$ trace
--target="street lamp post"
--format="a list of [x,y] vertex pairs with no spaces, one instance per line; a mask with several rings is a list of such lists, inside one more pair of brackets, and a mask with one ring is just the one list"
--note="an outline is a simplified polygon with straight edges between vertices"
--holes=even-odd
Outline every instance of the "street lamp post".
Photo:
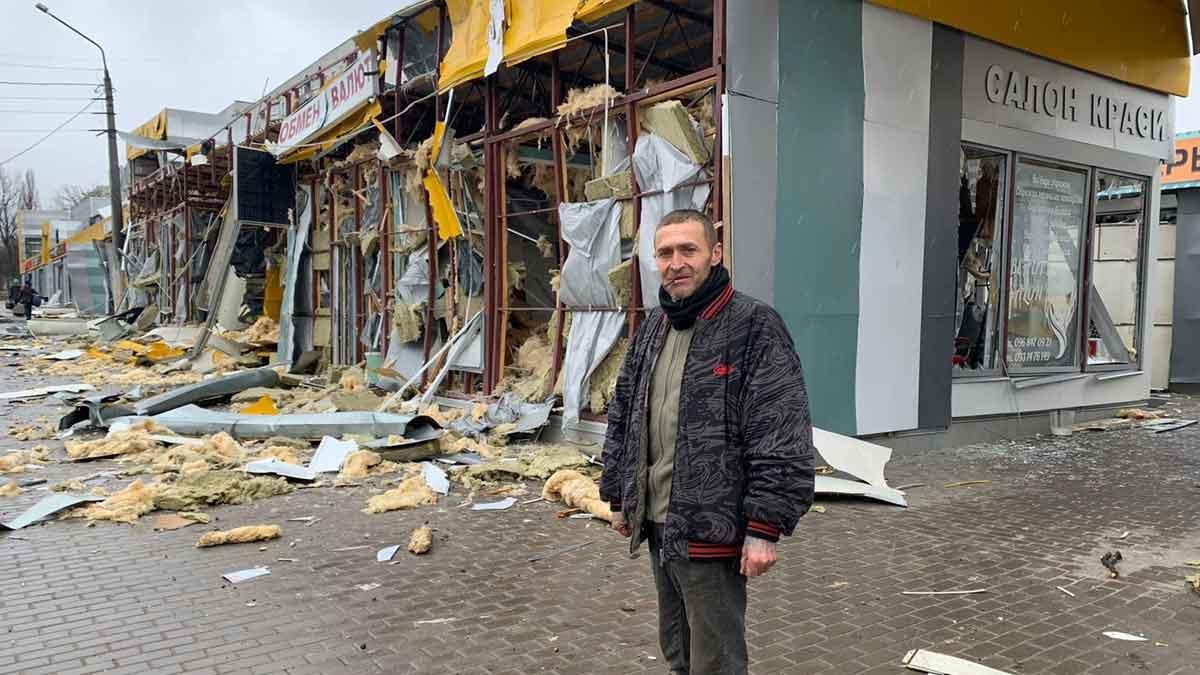
[[121,180],[117,152],[117,139],[113,101],[112,85],[104,50],[99,44],[52,13],[44,3],[36,3],[35,7],[92,44],[100,50],[104,72],[104,81],[106,112],[106,131],[108,139],[109,180],[112,215],[113,243],[119,259],[124,243],[124,229],[121,193]]

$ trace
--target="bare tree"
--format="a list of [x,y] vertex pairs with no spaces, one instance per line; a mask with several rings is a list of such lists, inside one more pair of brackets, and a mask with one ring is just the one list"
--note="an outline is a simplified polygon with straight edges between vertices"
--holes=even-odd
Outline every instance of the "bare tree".
[[14,275],[18,268],[17,224],[16,215],[21,195],[20,185],[21,180],[15,175],[0,165],[0,249],[0,270],[1,278],[6,280]]
[[54,199],[55,204],[58,208],[69,211],[86,198],[93,197],[105,198],[109,196],[109,188],[105,185],[96,185],[90,188],[72,184],[65,184],[59,190]]
[[19,201],[18,208],[32,210],[40,208],[40,197],[37,186],[34,171],[28,168],[20,179],[19,190]]

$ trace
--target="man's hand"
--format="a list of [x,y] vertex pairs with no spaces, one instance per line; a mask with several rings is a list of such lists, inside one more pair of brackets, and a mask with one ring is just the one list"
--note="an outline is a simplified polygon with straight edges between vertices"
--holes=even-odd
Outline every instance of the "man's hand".
[[744,540],[740,573],[747,577],[756,577],[765,573],[774,565],[777,559],[776,543],[750,536]]
[[611,525],[613,529],[624,537],[629,538],[632,533],[632,528],[626,520],[622,512],[616,511],[612,513]]

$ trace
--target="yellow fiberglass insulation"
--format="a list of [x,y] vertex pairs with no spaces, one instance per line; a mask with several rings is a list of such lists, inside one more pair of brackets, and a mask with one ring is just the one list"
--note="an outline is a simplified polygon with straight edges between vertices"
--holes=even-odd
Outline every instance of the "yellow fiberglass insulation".
[[528,463],[528,467],[525,473],[527,477],[544,479],[548,478],[561,469],[584,467],[589,465],[588,457],[574,447],[566,446],[536,447]]
[[0,497],[12,497],[19,496],[22,491],[21,489],[15,481],[8,481],[2,486],[0,486]]
[[245,504],[260,499],[291,493],[294,488],[283,478],[260,476],[251,477],[240,471],[228,470],[213,470],[203,473],[181,476],[174,484],[161,487],[155,501],[156,507],[163,510],[192,511],[204,506],[224,504]]
[[596,517],[611,522],[612,514],[608,503],[600,499],[598,486],[591,479],[576,471],[570,470],[559,470],[546,483],[542,492],[542,497],[549,501],[563,501],[567,506],[582,509]]
[[423,505],[437,504],[437,496],[427,484],[421,475],[416,475],[405,480],[396,488],[379,495],[371,497],[364,512],[374,514],[397,510],[410,509]]
[[160,488],[158,485],[146,485],[140,480],[135,480],[125,488],[113,494],[103,501],[86,506],[74,511],[70,517],[82,517],[90,521],[103,520],[126,523],[133,523],[142,515],[154,510],[156,497]]
[[353,453],[348,456],[339,475],[340,478],[363,478],[369,475],[372,468],[382,463],[382,458],[379,454],[369,450],[360,450]]
[[294,448],[286,446],[269,446],[258,453],[258,459],[276,459],[283,462],[300,465],[301,461],[298,457]]
[[614,398],[617,379],[629,348],[629,340],[621,337],[593,372],[589,380],[589,408],[592,413],[601,414],[607,410],[607,405]]
[[414,530],[410,538],[408,546],[409,552],[419,555],[428,552],[432,546],[433,540],[431,527],[423,526]]
[[151,433],[143,429],[131,429],[112,433],[103,438],[90,441],[66,441],[66,451],[69,458],[75,460],[106,458],[136,454],[157,452],[161,448],[161,444],[151,437]]
[[259,525],[255,526],[244,526],[225,531],[217,531],[205,533],[194,546],[200,548],[231,544],[249,543],[280,538],[282,534],[281,528],[277,525]]
[[31,453],[24,451],[14,451],[0,457],[0,473],[20,473],[25,471],[25,465],[31,463],[33,460]]
[[49,486],[49,490],[55,492],[85,492],[87,489],[86,485],[80,480],[76,479],[71,479]]

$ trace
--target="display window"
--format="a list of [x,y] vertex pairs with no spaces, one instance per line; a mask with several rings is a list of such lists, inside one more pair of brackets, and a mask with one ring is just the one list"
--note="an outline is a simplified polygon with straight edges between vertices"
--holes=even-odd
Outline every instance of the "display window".
[[956,331],[951,361],[955,376],[1053,373],[1138,368],[1141,293],[1145,275],[1144,250],[1148,179],[977,146],[962,145],[959,198],[958,264],[955,281]]

